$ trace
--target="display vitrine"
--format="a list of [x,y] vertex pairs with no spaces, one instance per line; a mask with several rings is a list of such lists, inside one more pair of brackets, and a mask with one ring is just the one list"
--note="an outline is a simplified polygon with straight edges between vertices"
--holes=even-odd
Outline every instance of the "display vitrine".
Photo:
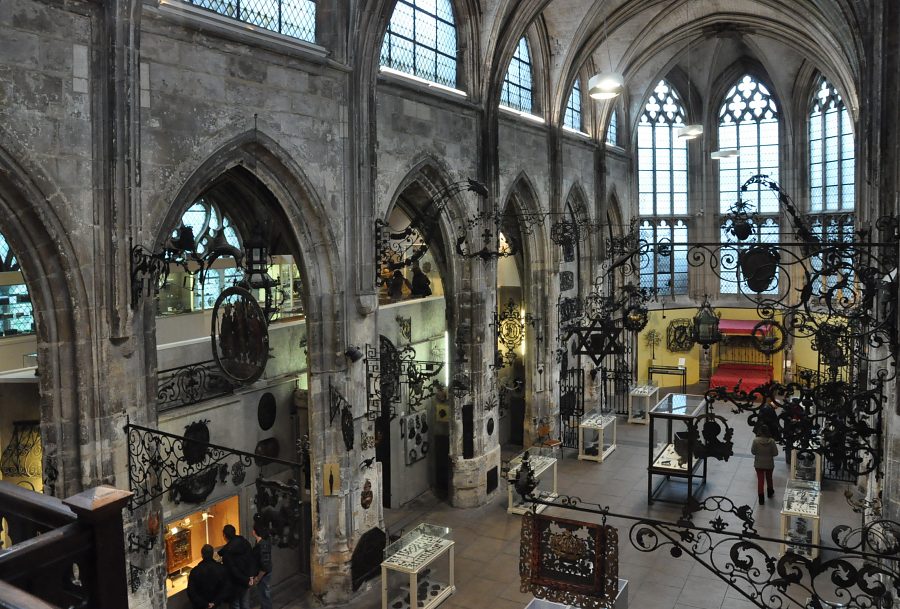
[[823,464],[822,455],[811,450],[803,449],[793,449],[791,452],[790,465],[790,479],[795,480],[815,481],[821,483]]
[[[510,460],[507,474],[508,504],[507,512],[511,514],[522,514],[531,509],[531,505],[522,501],[514,487],[517,472],[521,466],[523,458],[526,452],[529,456],[529,463],[539,483],[533,494],[543,499],[552,500],[558,496],[557,477],[557,459],[546,453],[550,451],[533,448]],[[539,514],[547,507],[539,504],[536,509]]]
[[[683,502],[688,502],[697,490],[705,484],[707,473],[707,461],[705,457],[698,457],[695,450],[698,439],[698,419],[709,412],[709,404],[702,395],[671,393],[658,402],[649,412],[648,504],[652,504],[656,500],[674,502],[682,502],[669,498],[662,498],[661,494],[666,484],[674,480],[686,482],[686,494]],[[656,477],[663,477],[660,481],[656,483]]]
[[820,518],[819,514],[821,491],[819,482],[808,480],[788,480],[784,495],[781,516],[781,535],[786,543],[782,545],[782,552],[790,551],[810,559],[818,557],[818,548],[812,548],[795,544],[819,544],[820,538],[819,534]]
[[628,423],[636,423],[645,424],[649,422],[648,416],[648,412],[656,402],[658,398],[659,387],[653,382],[642,385],[633,386],[629,392],[628,409]]
[[430,609],[438,605],[455,592],[454,577],[454,545],[451,528],[422,523],[385,548],[382,569],[382,609]]
[[579,447],[578,460],[590,460],[601,462],[616,449],[616,415],[604,414],[594,411],[584,417],[579,425]]

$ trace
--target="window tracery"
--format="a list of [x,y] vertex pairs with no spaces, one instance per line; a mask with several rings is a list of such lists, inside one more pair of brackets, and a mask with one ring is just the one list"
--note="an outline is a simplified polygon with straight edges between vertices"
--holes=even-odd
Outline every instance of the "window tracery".
[[524,112],[533,112],[533,82],[532,67],[528,45],[526,38],[522,37],[511,60],[503,82],[500,104]]
[[851,118],[839,92],[823,76],[812,99],[809,118],[810,164],[810,212],[852,211],[855,206],[855,157],[853,128]]
[[457,33],[450,0],[398,0],[385,35],[381,52],[381,65],[425,79],[452,88],[457,87]]

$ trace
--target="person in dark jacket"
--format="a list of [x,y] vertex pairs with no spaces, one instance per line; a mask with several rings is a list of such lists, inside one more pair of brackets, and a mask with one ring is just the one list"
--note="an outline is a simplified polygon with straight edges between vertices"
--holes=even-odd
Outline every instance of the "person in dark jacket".
[[391,301],[395,302],[401,300],[403,296],[403,290],[404,286],[411,290],[411,286],[408,280],[403,275],[400,270],[395,270],[388,284],[388,291]]
[[771,435],[768,425],[760,423],[756,429],[756,435],[751,446],[751,453],[754,457],[754,466],[756,471],[758,496],[760,505],[765,505],[764,482],[768,489],[768,498],[773,497],[775,493],[773,482],[774,459],[778,454],[778,447]]
[[206,543],[201,549],[202,561],[192,569],[188,577],[187,592],[190,601],[194,609],[213,609],[230,599],[231,588],[228,573],[225,567],[214,559],[214,547]]
[[252,548],[248,540],[242,536],[236,534],[235,526],[225,525],[223,529],[223,534],[227,543],[218,552],[229,575],[232,587],[231,604],[231,609],[250,609],[249,600],[249,588],[252,584],[256,574]]
[[268,537],[268,533],[263,525],[256,523],[253,528],[253,535],[256,543],[253,549],[257,573],[254,578],[260,601],[260,609],[272,609],[271,584],[272,562],[272,544]]
[[757,424],[765,424],[769,429],[770,437],[779,442],[781,438],[781,430],[779,418],[773,405],[771,398],[765,398],[759,410],[758,415]]
[[418,297],[423,298],[431,295],[432,291],[430,287],[430,281],[426,274],[421,269],[417,263],[413,263],[412,268],[411,293],[412,297]]

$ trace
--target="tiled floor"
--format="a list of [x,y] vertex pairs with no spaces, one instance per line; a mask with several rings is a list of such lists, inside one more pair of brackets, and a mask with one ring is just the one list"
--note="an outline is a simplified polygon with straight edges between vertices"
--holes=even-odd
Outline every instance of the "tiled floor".
[[[441,605],[442,609],[523,609],[532,596],[520,592],[518,568],[520,517],[506,514],[506,487],[501,483],[500,491],[491,503],[476,509],[457,509],[425,497],[401,509],[388,511],[388,524],[391,534],[425,521],[451,527],[456,545],[456,593]],[[619,527],[620,547],[619,576],[629,581],[629,605],[631,609],[751,609],[753,605],[691,557],[672,558],[664,548],[650,553],[638,552],[629,541],[628,534],[632,522],[610,519],[609,523]],[[674,521],[680,514],[680,507],[657,502],[651,507],[647,503],[648,426],[626,424],[621,417],[618,422],[618,448],[602,464],[577,460],[574,451],[568,450],[559,465],[559,492],[609,507],[612,512]],[[775,473],[776,496],[763,506],[757,505],[755,475],[749,450],[751,436],[745,415],[734,415],[719,411],[729,418],[735,430],[735,455],[726,462],[710,460],[708,482],[701,496],[725,495],[739,505],[747,504],[753,506],[758,532],[763,536],[779,537],[781,496],[788,471],[783,458],[778,457]],[[821,531],[824,538],[839,521],[855,523],[858,517],[849,511],[842,495],[844,486],[826,482],[822,512]],[[380,609],[380,579],[370,581],[371,589],[348,606],[361,609]],[[284,607],[298,609],[317,606],[308,599],[283,599]],[[597,521],[589,515],[559,512],[566,517]],[[504,457],[515,455],[511,449]]]

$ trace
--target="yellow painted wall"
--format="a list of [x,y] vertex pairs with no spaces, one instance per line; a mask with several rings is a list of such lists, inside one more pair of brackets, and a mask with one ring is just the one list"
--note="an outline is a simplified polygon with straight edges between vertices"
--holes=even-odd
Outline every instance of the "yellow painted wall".
[[[699,383],[700,354],[703,348],[697,344],[688,352],[672,353],[667,348],[667,331],[669,323],[676,319],[693,319],[697,312],[697,308],[683,308],[681,309],[665,309],[665,319],[663,319],[663,310],[651,310],[648,324],[637,336],[637,364],[636,379],[638,383],[646,383],[648,367],[651,363],[651,348],[646,345],[646,334],[653,329],[660,333],[661,342],[655,349],[655,361],[656,365],[677,366],[679,358],[684,358],[687,369],[687,385]],[[749,308],[716,308],[715,311],[724,319],[749,320],[759,320],[757,310]],[[654,381],[662,387],[680,386],[681,377],[672,375],[658,375],[654,375]],[[771,356],[775,379],[781,381],[783,374],[783,351]],[[717,346],[711,346],[713,358],[717,355]],[[780,322],[780,314],[775,317]]]

